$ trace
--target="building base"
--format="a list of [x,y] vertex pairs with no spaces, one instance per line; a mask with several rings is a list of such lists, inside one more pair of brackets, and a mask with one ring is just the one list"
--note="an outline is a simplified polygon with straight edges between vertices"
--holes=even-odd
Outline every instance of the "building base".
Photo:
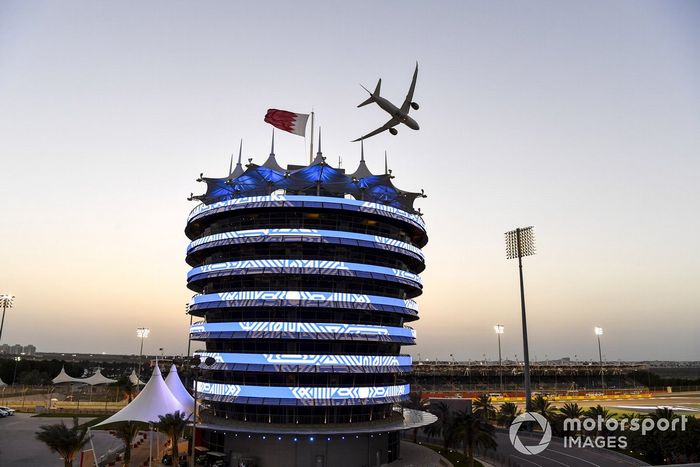
[[369,434],[365,433],[352,435],[299,435],[249,434],[207,429],[200,432],[200,444],[211,451],[223,453],[230,467],[378,467],[398,459],[400,454],[400,431]]

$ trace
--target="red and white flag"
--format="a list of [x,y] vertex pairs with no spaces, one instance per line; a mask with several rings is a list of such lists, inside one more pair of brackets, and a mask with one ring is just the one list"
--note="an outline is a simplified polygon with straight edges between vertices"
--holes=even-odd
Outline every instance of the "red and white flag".
[[309,114],[305,114],[295,113],[287,111],[275,109],[268,109],[264,119],[264,121],[282,130],[301,136],[305,136],[305,129]]

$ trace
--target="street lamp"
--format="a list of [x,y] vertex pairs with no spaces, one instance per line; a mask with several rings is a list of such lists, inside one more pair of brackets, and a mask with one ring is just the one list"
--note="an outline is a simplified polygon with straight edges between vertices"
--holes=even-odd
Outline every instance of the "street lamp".
[[504,332],[504,325],[498,324],[493,326],[498,338],[498,349],[499,369],[500,389],[503,393],[502,363],[501,344],[501,336]]
[[7,308],[12,308],[15,296],[10,294],[0,294],[0,305],[3,309],[2,320],[0,323],[0,339],[1,341],[3,326],[4,328],[4,323],[5,313]]
[[139,368],[138,375],[140,379],[141,364],[143,349],[143,345],[144,339],[148,337],[150,333],[150,328],[141,327],[136,329],[137,338],[141,338],[140,346],[139,361]]
[[605,390],[604,371],[602,357],[601,345],[600,336],[603,335],[603,328],[595,326],[594,328],[594,332],[597,338],[598,347],[599,353],[599,360],[601,372],[601,387]]
[[191,334],[190,330],[192,325],[193,320],[193,316],[190,312],[190,304],[186,302],[185,306],[186,314],[190,316],[190,327],[188,330],[188,340],[187,355],[188,359],[190,357],[191,347]]
[[209,366],[213,365],[216,361],[214,358],[209,356],[202,362],[200,355],[195,355],[191,361],[191,370],[194,376],[194,409],[193,416],[192,439],[192,443],[190,461],[190,467],[195,467],[195,458],[196,430],[198,411],[197,398],[198,400],[198,377],[200,373],[202,364]]
[[519,228],[505,233],[506,243],[506,251],[508,260],[518,258],[522,324],[523,342],[524,372],[524,384],[526,404],[526,411],[530,413],[532,406],[530,380],[529,355],[527,333],[526,311],[524,289],[522,262],[522,257],[534,255],[535,251],[533,226]]
[[21,357],[19,356],[12,358],[15,360],[15,364],[12,383],[13,388],[16,384],[16,379],[17,369],[18,365],[21,360]]

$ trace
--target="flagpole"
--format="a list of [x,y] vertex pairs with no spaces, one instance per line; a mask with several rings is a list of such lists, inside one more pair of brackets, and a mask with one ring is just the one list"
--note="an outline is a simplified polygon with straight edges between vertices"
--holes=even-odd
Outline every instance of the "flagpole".
[[309,161],[310,166],[313,161],[313,152],[314,132],[314,112],[312,109],[311,116],[311,137]]

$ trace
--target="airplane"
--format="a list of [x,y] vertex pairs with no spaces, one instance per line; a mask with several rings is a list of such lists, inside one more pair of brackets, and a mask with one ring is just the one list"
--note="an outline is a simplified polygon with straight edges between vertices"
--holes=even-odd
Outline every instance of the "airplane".
[[401,107],[398,108],[386,99],[380,96],[381,78],[380,78],[373,93],[362,86],[370,95],[368,99],[358,105],[358,108],[371,103],[376,103],[382,109],[391,115],[391,119],[381,127],[353,141],[354,142],[360,141],[378,134],[387,130],[393,135],[397,134],[398,130],[394,127],[401,123],[414,130],[418,130],[419,126],[417,122],[408,115],[411,108],[415,110],[419,110],[419,104],[412,101],[416,83],[418,70],[418,65],[416,62],[416,66],[408,93]]

